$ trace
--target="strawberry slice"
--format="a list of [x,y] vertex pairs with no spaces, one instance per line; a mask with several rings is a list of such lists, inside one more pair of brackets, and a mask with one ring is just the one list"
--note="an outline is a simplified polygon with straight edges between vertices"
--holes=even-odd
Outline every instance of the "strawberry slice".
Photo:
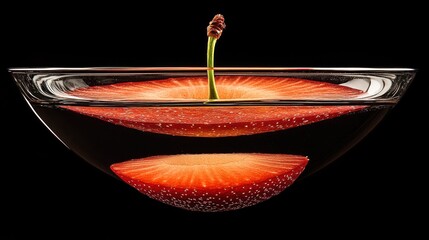
[[[79,106],[62,106],[63,108],[123,126],[149,132],[179,136],[202,137],[221,137],[247,135],[277,131],[309,124],[343,115],[363,109],[366,106],[215,106],[193,107],[103,107]],[[218,90],[221,100],[261,100],[265,99],[309,100],[337,100],[354,98],[363,92],[358,90],[340,85],[301,79],[268,77],[219,76],[217,80]],[[207,100],[207,79],[199,77],[192,78],[176,78],[154,81],[121,83],[109,85],[80,88],[70,92],[71,96],[93,100],[130,101],[188,101]]]
[[188,210],[210,212],[234,210],[253,205],[268,199],[278,194],[293,183],[304,169],[309,160],[304,156],[281,154],[241,153],[230,153],[226,154],[199,154],[167,155],[155,156],[127,161],[111,165],[111,170],[127,183],[149,197],[170,205]]

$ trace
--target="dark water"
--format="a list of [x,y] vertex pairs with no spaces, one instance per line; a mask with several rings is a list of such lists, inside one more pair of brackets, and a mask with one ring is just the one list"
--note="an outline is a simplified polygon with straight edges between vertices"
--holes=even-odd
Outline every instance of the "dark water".
[[[104,172],[114,176],[110,169],[111,164],[128,160],[156,155],[168,155],[194,153],[274,153],[295,154],[307,156],[310,160],[302,176],[306,176],[320,169],[340,156],[354,145],[376,126],[390,108],[390,106],[377,105],[371,106],[363,110],[320,122],[281,131],[244,136],[211,138],[185,137],[173,136],[140,131],[113,124],[91,117],[53,106],[46,106],[32,105],[33,109],[56,136],[67,146],[79,156]],[[48,148],[42,151],[50,151]]]

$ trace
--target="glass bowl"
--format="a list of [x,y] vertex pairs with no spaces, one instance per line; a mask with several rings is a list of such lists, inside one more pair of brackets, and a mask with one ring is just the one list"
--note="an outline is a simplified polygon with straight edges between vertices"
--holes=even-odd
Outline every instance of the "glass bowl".
[[10,71],[26,101],[46,127],[66,146],[89,163],[108,174],[123,180],[149,197],[180,208],[199,211],[222,211],[238,209],[256,204],[280,193],[297,179],[310,175],[339,157],[369,133],[401,98],[414,77],[414,69],[327,68],[215,68],[216,84],[220,99],[208,99],[207,67],[116,68],[15,68]]

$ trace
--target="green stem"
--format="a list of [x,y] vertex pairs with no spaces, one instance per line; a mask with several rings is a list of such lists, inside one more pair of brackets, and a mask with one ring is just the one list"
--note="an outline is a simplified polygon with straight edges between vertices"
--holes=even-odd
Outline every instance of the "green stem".
[[209,90],[208,88],[209,97],[209,101],[219,99],[219,97],[217,91],[215,82],[214,67],[214,54],[215,46],[217,39],[213,37],[208,37],[207,58],[207,70],[208,82]]

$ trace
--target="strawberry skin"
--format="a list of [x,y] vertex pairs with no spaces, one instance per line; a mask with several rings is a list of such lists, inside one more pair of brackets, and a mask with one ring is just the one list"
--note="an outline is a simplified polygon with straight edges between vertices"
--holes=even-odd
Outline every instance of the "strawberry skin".
[[142,193],[154,199],[173,206],[194,211],[213,212],[235,210],[254,205],[277,195],[294,182],[303,171],[308,161],[307,157],[295,155],[279,154],[244,153],[231,153],[227,154],[192,154],[155,156],[127,161],[111,165],[112,171],[124,181]]
[[[195,107],[114,107],[66,106],[62,106],[63,108],[115,124],[143,131],[176,136],[201,137],[225,137],[247,135],[283,130],[337,117],[363,109],[366,106],[217,106]],[[291,100],[335,100],[348,99],[358,96],[362,91],[340,85],[301,79],[289,78],[261,77],[219,76],[217,82],[218,90],[222,100],[273,99],[280,100],[284,99]],[[140,82],[131,82],[83,88],[70,92],[71,96],[95,100],[130,101],[193,101],[206,99],[207,89],[207,79],[199,77],[191,78],[175,78],[163,80]]]
[[62,107],[89,116],[97,118],[115,124],[143,131],[176,136],[199,137],[224,137],[248,135],[278,131],[309,124],[333,118],[360,110],[364,108],[363,106],[256,106],[234,107],[227,106],[223,107],[97,107],[75,106],[64,106]]

